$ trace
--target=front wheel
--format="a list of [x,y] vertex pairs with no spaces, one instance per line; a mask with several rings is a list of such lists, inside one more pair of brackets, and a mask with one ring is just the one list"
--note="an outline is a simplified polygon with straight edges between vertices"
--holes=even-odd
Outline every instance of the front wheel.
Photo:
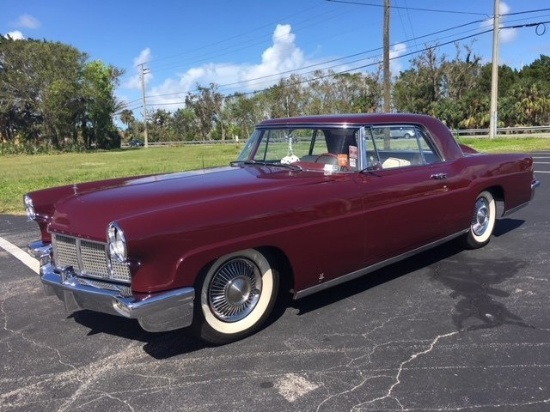
[[495,201],[491,193],[487,191],[482,191],[477,197],[475,202],[471,225],[469,231],[464,238],[466,247],[473,249],[479,248],[485,246],[489,241],[495,225],[496,217],[496,208]]
[[197,287],[200,292],[197,297],[194,327],[198,337],[212,344],[223,344],[243,338],[257,331],[267,319],[275,304],[279,283],[278,274],[264,255],[255,249],[249,249],[227,255],[217,259],[202,278]]

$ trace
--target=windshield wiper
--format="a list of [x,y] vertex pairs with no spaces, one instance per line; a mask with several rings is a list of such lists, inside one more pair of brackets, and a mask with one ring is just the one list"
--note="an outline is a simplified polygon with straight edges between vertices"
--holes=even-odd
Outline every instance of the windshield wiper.
[[239,164],[250,165],[271,166],[284,168],[292,170],[300,171],[304,169],[303,168],[297,165],[293,164],[287,164],[279,162],[260,161],[252,160],[247,160],[243,161],[236,161],[231,163],[232,167]]

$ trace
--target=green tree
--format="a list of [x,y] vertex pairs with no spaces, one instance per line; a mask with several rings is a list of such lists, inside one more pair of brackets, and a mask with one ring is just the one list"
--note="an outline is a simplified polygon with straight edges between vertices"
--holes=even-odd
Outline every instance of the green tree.
[[418,56],[411,60],[411,68],[402,72],[395,83],[393,93],[393,104],[397,111],[433,114],[434,108],[434,103],[438,102],[445,94],[444,84],[446,79],[445,76],[444,68],[447,63],[446,55],[438,56],[438,47],[430,47]]
[[86,108],[82,119],[81,126],[86,139],[86,145],[89,147],[96,145],[101,148],[109,148],[120,147],[120,138],[113,121],[113,117],[118,108],[116,100],[114,96],[114,89],[120,76],[123,72],[100,61],[93,61],[85,65],[83,73],[83,92]]
[[543,82],[546,83],[550,83],[550,56],[540,55],[540,57],[530,64],[522,68],[520,72],[520,77]]
[[199,136],[200,123],[194,111],[190,108],[179,108],[174,112],[173,116],[172,125],[174,136],[174,140],[181,141],[191,141],[196,140],[196,136]]
[[211,83],[208,87],[197,85],[197,93],[188,93],[185,99],[185,105],[193,110],[199,122],[199,135],[202,140],[207,140],[211,138],[211,134],[216,126],[216,116],[220,115],[222,109],[223,95],[217,91],[218,87],[216,84]]
[[[11,140],[20,139],[36,143],[46,142],[57,147],[67,139],[75,137],[74,122],[80,107],[80,94],[79,96],[81,68],[87,56],[74,48],[65,44],[28,40],[16,40],[0,37],[0,60],[2,64],[0,72],[0,115],[3,119],[2,138]],[[17,129],[17,135],[13,132]]]
[[133,123],[136,120],[132,111],[128,109],[125,109],[121,111],[120,116],[120,120],[125,126],[129,128]]
[[544,82],[533,82],[523,79],[516,84],[510,92],[515,102],[514,106],[518,125],[541,125],[546,123],[550,109],[550,98],[544,87]]
[[111,66],[107,66],[100,62],[86,63],[87,55],[71,46],[59,43],[31,40],[16,40],[0,36],[0,140],[14,143],[25,143],[31,146],[47,145],[59,148],[86,143],[88,146],[93,142],[102,147],[116,146],[118,140],[112,117],[120,107],[114,97],[114,88],[121,71]]
[[249,97],[246,95],[241,93],[237,93],[226,99],[226,109],[228,120],[227,125],[230,130],[230,137],[246,138],[251,134],[254,127],[258,122],[262,120],[261,107],[260,105],[256,103],[257,97],[255,96]]

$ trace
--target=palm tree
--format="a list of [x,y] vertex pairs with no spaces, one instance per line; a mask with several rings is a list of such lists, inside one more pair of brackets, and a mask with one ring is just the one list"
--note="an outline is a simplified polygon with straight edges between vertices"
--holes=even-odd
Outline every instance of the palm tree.
[[125,109],[120,112],[120,121],[129,128],[131,128],[131,126],[135,120],[134,115],[132,111],[128,109]]

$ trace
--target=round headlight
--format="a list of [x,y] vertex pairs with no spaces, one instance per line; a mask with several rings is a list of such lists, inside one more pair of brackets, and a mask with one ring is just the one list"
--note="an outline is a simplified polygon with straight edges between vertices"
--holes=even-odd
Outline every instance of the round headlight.
[[24,197],[24,201],[25,211],[28,219],[33,221],[36,217],[36,213],[34,207],[33,202],[30,196],[29,195],[25,195]]
[[111,259],[120,262],[125,262],[127,259],[127,247],[125,238],[124,233],[120,227],[115,223],[111,223],[107,230],[107,235],[109,254]]

